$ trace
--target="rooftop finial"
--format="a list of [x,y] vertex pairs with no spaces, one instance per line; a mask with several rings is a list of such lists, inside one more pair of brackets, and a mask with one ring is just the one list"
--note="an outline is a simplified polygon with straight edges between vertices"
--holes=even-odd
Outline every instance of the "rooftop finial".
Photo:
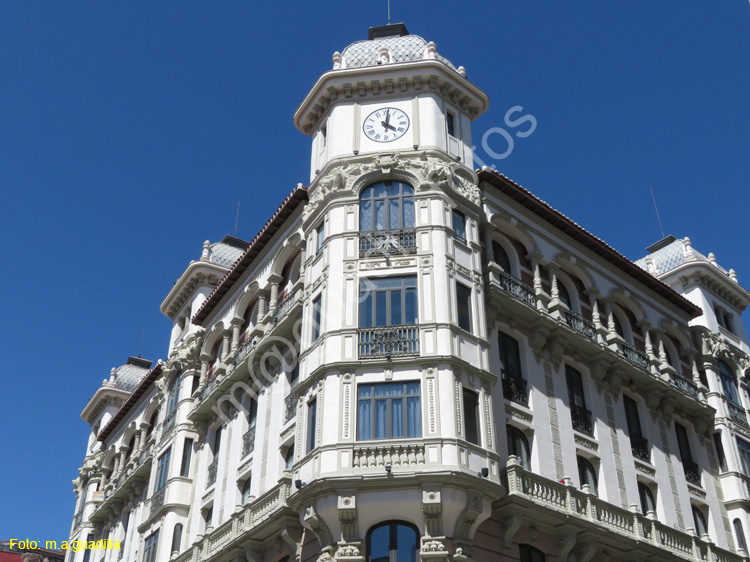
[[717,261],[714,253],[712,252],[708,254],[708,260],[711,264],[715,266],[717,265]]
[[340,52],[336,51],[333,55],[332,59],[333,65],[333,70],[337,70],[342,68],[342,56]]
[[211,246],[209,240],[206,240],[203,245],[203,249],[201,259],[200,261],[205,261],[203,262],[211,261],[211,254],[212,254],[211,250]]
[[730,278],[730,279],[736,283],[738,283],[738,280],[737,275],[735,269],[730,269],[728,273]]

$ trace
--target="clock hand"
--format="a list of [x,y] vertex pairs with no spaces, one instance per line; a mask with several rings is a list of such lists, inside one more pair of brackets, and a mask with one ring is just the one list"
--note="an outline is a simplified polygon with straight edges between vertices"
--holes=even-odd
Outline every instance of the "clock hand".
[[388,128],[389,128],[390,113],[389,110],[387,110],[385,123],[385,127]]

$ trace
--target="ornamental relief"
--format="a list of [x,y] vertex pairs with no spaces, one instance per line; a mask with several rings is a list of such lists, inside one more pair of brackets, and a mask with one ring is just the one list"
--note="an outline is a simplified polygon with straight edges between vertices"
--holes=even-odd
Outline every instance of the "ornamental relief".
[[374,157],[371,161],[355,162],[347,160],[334,165],[309,193],[309,202],[302,213],[305,221],[331,193],[349,191],[356,196],[358,192],[371,178],[374,182],[382,174],[411,183],[417,191],[439,188],[453,191],[476,205],[480,204],[481,194],[470,173],[460,164],[429,156],[423,151],[416,154],[403,155],[397,154],[381,154]]

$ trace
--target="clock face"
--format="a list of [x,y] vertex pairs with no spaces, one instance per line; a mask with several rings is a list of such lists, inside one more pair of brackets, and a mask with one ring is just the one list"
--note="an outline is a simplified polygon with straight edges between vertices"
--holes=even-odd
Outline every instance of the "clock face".
[[366,136],[373,141],[385,143],[393,141],[403,136],[409,128],[410,120],[406,113],[398,108],[387,107],[373,111],[364,121],[363,129]]

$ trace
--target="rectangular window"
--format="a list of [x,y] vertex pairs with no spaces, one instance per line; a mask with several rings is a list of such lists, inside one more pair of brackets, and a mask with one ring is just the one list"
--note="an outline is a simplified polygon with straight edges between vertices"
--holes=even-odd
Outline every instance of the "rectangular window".
[[693,461],[688,435],[685,427],[678,423],[675,423],[675,429],[678,441],[679,452],[683,463],[687,462],[692,463]]
[[360,310],[359,327],[379,327],[417,324],[417,279],[415,275],[405,277],[396,277],[365,279],[360,282]]
[[632,437],[642,437],[642,432],[636,402],[631,398],[625,395],[623,398],[629,435]]
[[[87,548],[86,548],[84,553],[83,562],[89,562],[90,560],[91,551]],[[89,533],[86,540],[87,546],[89,542],[94,540],[94,535]],[[145,562],[145,558],[144,561]]]
[[169,448],[164,454],[159,457],[157,467],[157,472],[155,492],[164,487],[167,481],[171,454],[171,448]]
[[156,558],[157,548],[159,535],[158,531],[146,538],[143,558],[143,562],[155,562]]
[[308,403],[308,424],[307,447],[307,453],[311,452],[316,447],[316,427],[317,405],[317,398]]
[[721,432],[716,432],[713,436],[714,443],[719,464],[720,470],[723,471],[727,471],[728,469],[726,462],[726,458],[723,447],[721,439]]
[[465,439],[471,443],[478,445],[480,444],[479,419],[479,395],[474,391],[464,388],[463,391],[463,412],[465,432]]
[[406,383],[388,383],[359,385],[358,389],[357,436],[358,440],[364,440],[398,438],[416,438],[422,436],[421,427],[420,382],[408,382]]
[[317,340],[320,336],[321,330],[321,297],[319,296],[313,300],[313,315],[312,338],[313,342]]
[[581,373],[571,367],[566,365],[566,379],[569,396],[569,403],[572,423],[574,431],[575,430],[593,437],[593,426],[591,412],[586,408],[586,404]]
[[456,283],[457,307],[457,314],[459,327],[469,332],[472,332],[472,324],[471,289],[460,283]]
[[741,468],[743,472],[746,476],[750,476],[750,443],[742,439],[737,439],[740,460],[741,464]]
[[466,236],[466,220],[464,214],[454,209],[452,213],[452,226],[454,233],[454,237],[464,243],[467,241]]
[[324,223],[322,223],[317,227],[316,231],[316,253],[320,253],[322,251],[325,238],[325,234]]
[[167,404],[167,415],[175,411],[179,400],[179,395],[181,379],[181,374],[178,374],[174,382],[174,383],[170,389]]
[[453,113],[449,111],[446,115],[446,120],[448,135],[455,137],[455,117]]
[[520,353],[518,341],[506,334],[498,331],[498,341],[502,373],[503,378],[510,378],[521,379],[523,376],[521,366]]
[[194,442],[192,438],[186,438],[184,441],[181,464],[180,472],[180,476],[184,477],[188,477],[189,475],[192,453],[193,444]]

